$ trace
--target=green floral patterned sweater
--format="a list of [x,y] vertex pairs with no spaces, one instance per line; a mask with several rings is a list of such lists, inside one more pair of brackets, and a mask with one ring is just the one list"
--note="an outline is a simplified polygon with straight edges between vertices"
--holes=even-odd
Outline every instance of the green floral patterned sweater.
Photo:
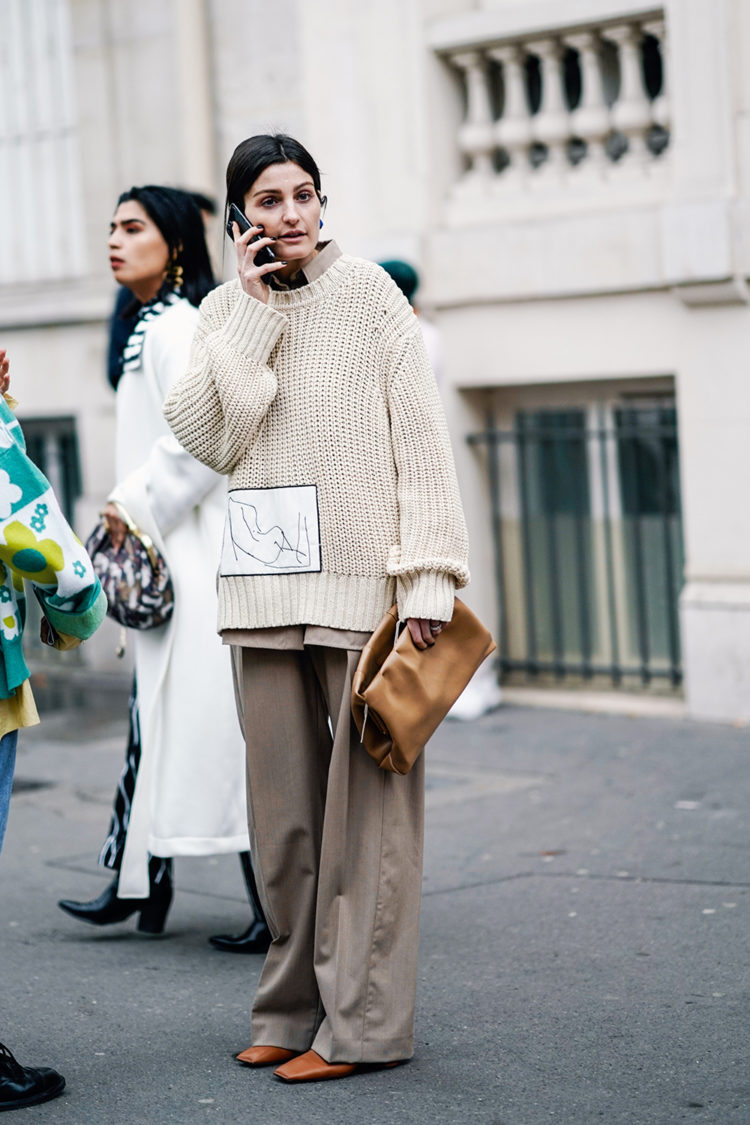
[[106,598],[94,573],[85,549],[68,525],[48,481],[26,455],[24,438],[19,424],[6,402],[0,396],[0,701],[10,699],[29,676],[22,649],[22,636],[25,619],[24,579],[32,584],[45,616],[56,632],[81,641],[93,634],[106,614]]

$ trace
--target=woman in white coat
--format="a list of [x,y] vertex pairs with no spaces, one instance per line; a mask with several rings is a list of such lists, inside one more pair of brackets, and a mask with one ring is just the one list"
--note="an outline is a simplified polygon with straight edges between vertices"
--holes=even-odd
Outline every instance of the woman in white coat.
[[[132,292],[139,317],[123,353],[123,371],[117,387],[116,486],[104,511],[114,543],[122,542],[127,530],[122,514],[151,537],[167,561],[175,592],[174,612],[168,624],[135,634],[135,680],[130,709],[131,724],[125,766],[118,787],[111,826],[99,862],[119,873],[104,893],[91,902],[60,901],[61,908],[76,918],[101,926],[139,913],[138,930],[160,934],[172,899],[171,856],[239,852],[255,917],[239,944],[242,951],[264,951],[270,939],[258,901],[249,860],[246,816],[243,742],[235,712],[230,655],[215,633],[217,595],[215,583],[225,508],[226,481],[188,454],[172,436],[162,415],[162,403],[173,382],[186,371],[200,301],[214,285],[201,215],[191,196],[176,189],[148,186],[121,194],[109,234],[110,265],[116,280]],[[232,948],[232,938],[210,939],[221,948]]]

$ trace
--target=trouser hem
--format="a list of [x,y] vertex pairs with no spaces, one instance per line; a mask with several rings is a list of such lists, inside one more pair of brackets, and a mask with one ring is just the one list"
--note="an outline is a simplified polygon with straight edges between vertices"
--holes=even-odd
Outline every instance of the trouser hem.
[[370,1041],[339,1039],[332,1039],[327,1036],[315,1038],[311,1048],[328,1063],[385,1063],[412,1059],[414,1052],[414,1043],[413,1038],[383,1041]]
[[252,1020],[252,1046],[275,1046],[303,1054],[311,1048],[313,1038],[309,1026],[305,1029],[301,1028],[297,1030],[290,1028],[288,1018],[277,1025],[268,1021],[261,1022]]

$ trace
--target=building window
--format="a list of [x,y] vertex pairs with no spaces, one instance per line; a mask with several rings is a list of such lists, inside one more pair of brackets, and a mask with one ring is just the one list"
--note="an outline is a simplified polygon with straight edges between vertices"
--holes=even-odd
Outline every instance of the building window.
[[485,432],[469,439],[487,446],[495,546],[501,670],[506,678],[595,682],[626,686],[660,684],[676,689],[682,680],[677,602],[682,584],[683,554],[676,410],[672,400],[663,397],[629,402],[602,400],[564,409],[516,410],[511,425],[490,424]]
[[[59,501],[66,519],[73,523],[75,502],[82,493],[79,455],[75,419],[70,417],[20,419],[26,443],[27,454],[48,479]],[[27,597],[27,626],[24,632],[24,648],[34,670],[44,667],[57,667],[59,654],[43,645],[40,639],[41,610],[35,598]],[[66,666],[80,662],[80,650],[65,654]],[[44,679],[35,684],[38,689],[46,692],[48,685]]]
[[75,503],[82,492],[78,443],[74,417],[56,417],[52,418],[33,418],[21,421],[28,455],[48,479],[59,501],[65,517],[69,522],[73,522]]

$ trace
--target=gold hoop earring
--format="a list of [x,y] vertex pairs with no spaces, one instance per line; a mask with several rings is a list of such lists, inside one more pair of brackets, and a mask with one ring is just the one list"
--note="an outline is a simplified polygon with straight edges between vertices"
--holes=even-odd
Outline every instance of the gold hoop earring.
[[176,259],[173,259],[168,266],[165,279],[171,289],[176,290],[181,289],[183,280],[184,273],[183,268]]

